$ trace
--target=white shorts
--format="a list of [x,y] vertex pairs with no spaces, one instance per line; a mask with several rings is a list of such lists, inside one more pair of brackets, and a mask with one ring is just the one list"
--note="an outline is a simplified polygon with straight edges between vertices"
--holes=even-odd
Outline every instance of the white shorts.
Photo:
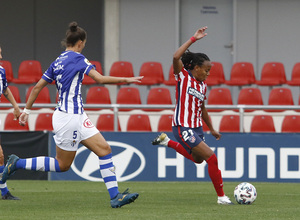
[[52,120],[53,128],[55,133],[54,138],[56,145],[60,148],[67,151],[77,151],[79,143],[83,140],[85,140],[100,132],[93,124],[88,117],[85,112],[82,114],[70,114],[56,110],[53,115]]

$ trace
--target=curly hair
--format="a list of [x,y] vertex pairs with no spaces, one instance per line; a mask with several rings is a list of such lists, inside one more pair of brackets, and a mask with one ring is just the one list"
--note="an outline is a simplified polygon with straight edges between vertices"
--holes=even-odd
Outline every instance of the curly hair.
[[185,69],[189,70],[193,70],[196,65],[201,66],[203,65],[204,61],[210,61],[209,57],[206,54],[202,53],[194,53],[187,50],[188,51],[184,53],[181,58],[183,64]]

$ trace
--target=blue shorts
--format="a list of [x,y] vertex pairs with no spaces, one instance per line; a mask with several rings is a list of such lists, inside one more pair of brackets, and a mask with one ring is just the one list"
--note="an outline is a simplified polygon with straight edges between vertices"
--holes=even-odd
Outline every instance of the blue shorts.
[[203,141],[205,141],[202,127],[193,128],[177,126],[173,126],[172,128],[173,134],[179,143],[186,149],[189,154],[191,154],[191,152],[192,148],[196,146]]

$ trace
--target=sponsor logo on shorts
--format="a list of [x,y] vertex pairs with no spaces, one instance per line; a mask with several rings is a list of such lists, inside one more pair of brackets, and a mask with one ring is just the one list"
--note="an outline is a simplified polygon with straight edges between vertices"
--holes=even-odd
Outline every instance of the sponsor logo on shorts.
[[89,118],[85,119],[85,121],[83,123],[84,127],[89,128],[95,127],[94,126],[92,122],[91,122]]

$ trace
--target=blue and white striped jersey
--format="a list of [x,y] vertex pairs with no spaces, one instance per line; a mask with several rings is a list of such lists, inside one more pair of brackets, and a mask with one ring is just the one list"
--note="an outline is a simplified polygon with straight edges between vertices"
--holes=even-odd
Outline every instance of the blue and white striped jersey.
[[0,67],[0,96],[2,95],[4,90],[6,90],[7,86],[8,86],[6,78],[5,70],[1,65]]
[[43,79],[50,83],[55,80],[56,85],[59,95],[59,100],[58,104],[57,109],[63,112],[74,114],[82,114],[84,110],[82,101],[81,90],[82,81],[84,77],[84,74],[88,74],[92,68],[96,68],[81,54],[73,51],[65,51],[54,61],[42,76]]

